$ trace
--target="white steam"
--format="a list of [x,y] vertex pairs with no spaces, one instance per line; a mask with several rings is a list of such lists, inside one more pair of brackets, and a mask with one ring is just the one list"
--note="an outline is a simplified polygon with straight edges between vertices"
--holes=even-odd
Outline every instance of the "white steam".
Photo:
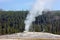
[[36,17],[40,15],[42,15],[42,11],[45,9],[51,9],[52,0],[36,0],[36,1],[31,10],[27,16],[25,22],[24,21],[25,25],[25,31],[27,31],[28,33],[29,29],[29,27],[33,24],[31,23],[35,21],[35,17]]

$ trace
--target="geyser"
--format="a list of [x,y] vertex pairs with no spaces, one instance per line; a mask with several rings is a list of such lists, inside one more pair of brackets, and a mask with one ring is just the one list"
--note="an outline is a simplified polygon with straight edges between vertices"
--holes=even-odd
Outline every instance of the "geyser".
[[[35,21],[35,17],[39,16],[39,15],[42,15],[42,12],[44,9],[51,9],[51,5],[53,0],[36,0],[36,2],[33,4],[33,6],[30,12],[29,12],[29,14],[28,14],[24,23],[25,23],[25,30],[27,32],[29,31],[29,28],[32,25],[32,22],[34,22]],[[39,11],[39,12],[38,12]],[[37,12],[38,12],[38,13]]]

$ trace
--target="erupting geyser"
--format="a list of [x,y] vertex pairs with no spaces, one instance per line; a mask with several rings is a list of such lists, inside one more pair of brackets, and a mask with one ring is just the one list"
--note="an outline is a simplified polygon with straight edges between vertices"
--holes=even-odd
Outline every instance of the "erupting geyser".
[[[29,31],[29,28],[32,25],[32,22],[34,22],[35,21],[35,17],[39,16],[39,15],[42,15],[42,12],[44,9],[51,9],[51,5],[53,0],[36,0],[35,4],[33,6],[31,10],[28,15],[28,14],[24,23],[25,23],[25,30],[27,32]],[[38,12],[39,11],[39,12]],[[37,12],[38,12],[38,13]]]

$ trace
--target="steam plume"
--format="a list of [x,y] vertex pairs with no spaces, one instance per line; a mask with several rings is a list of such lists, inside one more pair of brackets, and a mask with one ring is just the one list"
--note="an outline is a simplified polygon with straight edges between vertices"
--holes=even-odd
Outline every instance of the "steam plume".
[[[33,24],[31,23],[35,21],[35,17],[40,16],[38,15],[42,15],[42,11],[45,9],[51,9],[52,0],[36,0],[35,4],[33,4],[33,6],[31,10],[27,16],[25,22],[24,21],[25,25],[25,31],[27,31],[28,33],[29,29],[29,27]],[[38,11],[39,11],[39,12],[38,13]]]

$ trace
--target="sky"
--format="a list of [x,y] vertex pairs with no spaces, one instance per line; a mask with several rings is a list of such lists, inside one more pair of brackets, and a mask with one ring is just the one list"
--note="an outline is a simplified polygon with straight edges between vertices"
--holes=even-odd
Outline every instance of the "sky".
[[[7,10],[31,10],[33,4],[34,4],[36,0],[0,0],[0,9]],[[55,10],[60,10],[60,0],[55,0],[53,3],[52,9]]]

